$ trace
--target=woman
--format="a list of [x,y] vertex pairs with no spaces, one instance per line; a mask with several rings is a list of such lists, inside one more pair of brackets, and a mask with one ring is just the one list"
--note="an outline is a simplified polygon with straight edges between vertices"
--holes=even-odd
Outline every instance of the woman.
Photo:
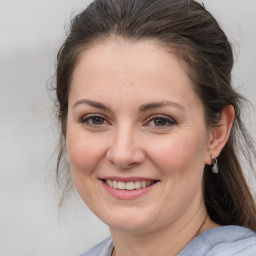
[[[95,214],[110,227],[111,237],[99,244],[83,255],[118,256],[141,255],[180,255],[256,255],[256,212],[255,203],[244,178],[238,157],[241,152],[250,159],[255,156],[251,140],[244,127],[240,115],[242,98],[231,86],[231,72],[233,64],[232,50],[226,37],[216,21],[204,7],[192,0],[95,0],[90,6],[73,20],[70,32],[58,55],[56,92],[58,101],[61,130],[60,147],[57,174],[61,175],[60,162],[66,150],[69,157],[69,163],[73,181],[82,199]],[[246,142],[240,147],[242,141]]]

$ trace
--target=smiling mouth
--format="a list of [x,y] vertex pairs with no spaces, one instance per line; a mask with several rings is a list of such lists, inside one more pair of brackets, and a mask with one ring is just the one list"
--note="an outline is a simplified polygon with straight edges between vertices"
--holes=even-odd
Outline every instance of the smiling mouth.
[[141,189],[144,188],[151,186],[157,182],[159,181],[157,180],[152,180],[130,181],[126,182],[114,180],[106,179],[102,179],[102,181],[110,187],[115,189],[122,190],[128,190],[128,191]]

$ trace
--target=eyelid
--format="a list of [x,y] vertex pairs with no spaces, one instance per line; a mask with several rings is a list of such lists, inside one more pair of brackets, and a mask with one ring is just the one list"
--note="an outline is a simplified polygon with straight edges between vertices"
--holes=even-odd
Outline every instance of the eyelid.
[[[86,126],[99,128],[108,125],[105,123],[106,121],[109,125],[110,123],[106,117],[104,115],[94,113],[96,114],[88,114],[83,116],[79,119],[79,123],[82,123],[82,125],[86,125]],[[159,129],[163,129],[171,126],[176,124],[178,122],[172,118],[168,116],[161,114],[156,114],[147,118],[144,122],[145,126],[150,122],[157,118],[165,120],[167,123],[166,125],[162,126],[153,126],[156,127]],[[100,125],[93,124],[89,124],[88,121],[89,120],[93,118],[97,118],[98,117],[104,119],[104,123],[105,124],[98,124]]]
[[109,122],[105,116],[101,114],[90,114],[82,116],[79,120],[80,124],[81,122],[83,126],[84,125],[92,127],[101,127],[106,125],[107,124],[97,125],[85,123],[89,120],[93,118],[99,117],[103,119],[104,119],[105,122],[109,123]]
[[100,117],[106,119],[105,116],[104,116],[101,114],[85,114],[87,115],[83,115],[80,119],[80,121],[82,121],[88,118],[95,117]]
[[[173,125],[177,124],[176,120],[175,120],[172,118],[165,115],[160,114],[156,114],[154,115],[153,115],[147,118],[145,122],[147,124],[151,121],[157,118],[167,120],[165,121],[169,122],[169,126],[172,125]],[[158,126],[159,129],[168,127],[166,126],[162,126],[164,127]]]

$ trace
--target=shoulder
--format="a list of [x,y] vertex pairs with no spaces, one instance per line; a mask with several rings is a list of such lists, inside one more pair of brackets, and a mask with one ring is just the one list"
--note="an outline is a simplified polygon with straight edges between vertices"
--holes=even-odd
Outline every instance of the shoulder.
[[111,256],[113,248],[113,243],[111,238],[109,237],[96,245],[86,252],[79,256]]
[[200,235],[192,240],[177,256],[212,256],[239,256],[243,255],[250,256],[256,256],[256,233],[244,227],[236,226],[224,226],[217,228],[211,229],[204,232]]

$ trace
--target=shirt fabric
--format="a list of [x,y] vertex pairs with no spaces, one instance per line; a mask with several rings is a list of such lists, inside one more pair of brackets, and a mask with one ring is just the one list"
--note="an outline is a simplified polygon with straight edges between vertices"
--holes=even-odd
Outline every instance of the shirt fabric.
[[[225,226],[221,227],[215,228],[205,231],[190,241],[177,256],[256,256],[256,233],[246,228],[238,226]],[[80,256],[111,256],[114,246],[111,237],[110,237],[95,246],[91,249]]]

